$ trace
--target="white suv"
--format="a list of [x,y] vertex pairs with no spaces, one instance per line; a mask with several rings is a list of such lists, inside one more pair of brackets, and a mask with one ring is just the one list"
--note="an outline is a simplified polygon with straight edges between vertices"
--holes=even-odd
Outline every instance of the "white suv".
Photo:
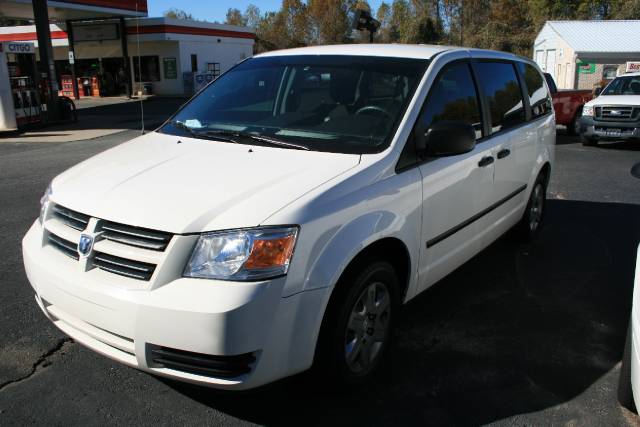
[[23,240],[24,264],[40,308],[53,323],[78,342],[115,360],[157,375],[225,389],[252,388],[315,366],[333,379],[348,383],[363,382],[381,366],[400,305],[415,297],[516,225],[530,238],[540,227],[554,154],[555,121],[548,89],[538,66],[526,59],[498,52],[436,46],[350,45],[314,47],[267,53],[241,62],[199,93],[159,129],[93,157],[56,177],[43,197],[41,213]]

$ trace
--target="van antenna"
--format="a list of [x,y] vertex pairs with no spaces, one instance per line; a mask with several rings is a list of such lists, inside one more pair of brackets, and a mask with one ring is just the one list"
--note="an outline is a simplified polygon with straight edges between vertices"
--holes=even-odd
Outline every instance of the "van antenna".
[[[142,94],[143,93],[142,86],[142,81],[140,48],[139,25],[140,18],[138,15],[138,4],[137,0],[136,0],[135,4],[136,18],[136,32],[137,52],[138,66],[139,88],[138,94],[140,101],[141,123],[141,134],[145,133],[144,111]],[[134,76],[135,78],[135,71]]]

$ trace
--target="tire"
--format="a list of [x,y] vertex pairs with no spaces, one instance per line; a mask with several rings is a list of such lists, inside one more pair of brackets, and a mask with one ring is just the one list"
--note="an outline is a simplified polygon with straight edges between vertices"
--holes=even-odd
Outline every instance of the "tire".
[[587,137],[581,136],[581,141],[583,146],[596,146],[598,141]]
[[534,239],[541,229],[545,214],[546,202],[546,188],[547,184],[544,176],[541,173],[537,178],[534,184],[522,218],[516,226],[516,230],[521,240],[527,242]]
[[631,340],[632,338],[631,323],[630,321],[627,331],[623,355],[620,372],[617,395],[620,405],[635,413],[637,412],[636,410],[631,383]]
[[566,127],[567,129],[567,134],[570,135],[579,135],[580,133],[580,119],[582,115],[582,108],[579,108],[576,112],[576,113],[571,123]]
[[398,277],[392,265],[381,259],[375,259],[350,269],[345,273],[336,286],[324,316],[314,363],[314,371],[321,383],[332,388],[338,384],[345,386],[356,386],[369,381],[378,374],[388,357],[393,337],[393,328],[399,305],[398,291],[399,287]]
[[65,121],[69,121],[74,123],[77,122],[77,114],[75,104],[71,98],[64,96],[58,98],[59,102],[60,108],[63,112],[64,116],[63,118]]

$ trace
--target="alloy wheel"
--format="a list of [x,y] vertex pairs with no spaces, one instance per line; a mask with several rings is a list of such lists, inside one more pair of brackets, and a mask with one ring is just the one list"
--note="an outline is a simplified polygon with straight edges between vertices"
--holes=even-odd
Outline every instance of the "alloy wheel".
[[541,222],[544,205],[544,192],[543,187],[541,183],[537,183],[534,188],[532,193],[529,214],[529,227],[531,232],[535,232],[539,226]]
[[344,355],[347,366],[354,374],[363,375],[370,371],[375,365],[380,355],[388,337],[391,311],[391,298],[386,285],[380,282],[376,282],[369,285],[362,291],[352,309],[347,322],[345,334]]

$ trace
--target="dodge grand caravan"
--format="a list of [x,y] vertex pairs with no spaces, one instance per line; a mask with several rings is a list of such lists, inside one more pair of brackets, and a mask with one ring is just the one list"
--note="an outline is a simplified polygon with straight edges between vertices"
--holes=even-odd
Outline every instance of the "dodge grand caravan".
[[23,239],[23,261],[39,307],[56,326],[80,343],[119,362],[160,376],[225,389],[249,389],[312,367],[347,385],[364,381],[382,367],[399,307],[445,276],[514,226],[527,239],[540,230],[554,157],[555,121],[548,89],[539,68],[529,60],[504,53],[437,46],[353,45],[313,47],[267,53],[241,62],[201,91],[160,128],[87,160],[56,177],[42,197],[40,215]]

